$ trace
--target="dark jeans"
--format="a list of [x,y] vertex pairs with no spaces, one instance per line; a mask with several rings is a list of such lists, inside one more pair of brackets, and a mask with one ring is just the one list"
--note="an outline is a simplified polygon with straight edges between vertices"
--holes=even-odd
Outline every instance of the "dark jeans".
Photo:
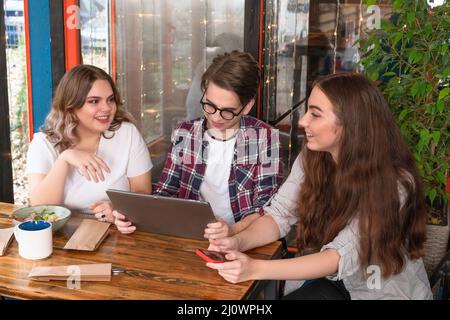
[[284,300],[351,300],[350,293],[346,290],[342,281],[332,281],[325,278],[320,278],[309,282],[303,285],[303,286],[287,295],[282,298]]

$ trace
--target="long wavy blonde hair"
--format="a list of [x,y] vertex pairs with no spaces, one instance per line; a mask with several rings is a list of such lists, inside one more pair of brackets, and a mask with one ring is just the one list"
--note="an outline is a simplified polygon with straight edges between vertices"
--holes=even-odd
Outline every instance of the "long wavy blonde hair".
[[101,134],[106,138],[112,138],[114,131],[118,129],[122,122],[133,122],[132,116],[127,112],[121,109],[122,103],[119,92],[112,79],[106,72],[99,68],[91,65],[78,65],[66,73],[61,80],[56,90],[51,110],[46,119],[42,130],[59,153],[76,145],[80,139],[76,132],[76,128],[79,123],[79,119],[75,114],[75,110],[80,109],[85,103],[88,94],[96,80],[106,80],[111,86],[117,108],[114,118],[108,130],[112,135],[107,136],[105,132]]

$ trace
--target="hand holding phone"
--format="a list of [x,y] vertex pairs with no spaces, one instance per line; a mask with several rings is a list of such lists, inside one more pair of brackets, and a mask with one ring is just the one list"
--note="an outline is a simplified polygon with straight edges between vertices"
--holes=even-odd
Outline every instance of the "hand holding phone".
[[225,257],[226,253],[222,253],[222,252],[208,250],[202,249],[198,249],[194,252],[199,256],[206,262],[218,263],[222,263],[228,261]]

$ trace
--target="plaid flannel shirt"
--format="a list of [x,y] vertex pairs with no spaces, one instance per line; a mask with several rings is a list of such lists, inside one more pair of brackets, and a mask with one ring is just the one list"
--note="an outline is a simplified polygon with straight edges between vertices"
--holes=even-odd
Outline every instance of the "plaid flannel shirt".
[[[282,167],[280,159],[280,147],[278,130],[253,117],[243,116],[240,121],[240,129],[237,133],[232,163],[228,183],[231,208],[236,222],[250,214],[256,213],[263,214],[263,206],[277,190],[283,179]],[[154,194],[179,198],[200,200],[200,188],[206,169],[208,153],[208,142],[202,139],[206,128],[206,119],[202,118],[185,122],[178,124],[172,134],[171,140],[172,144],[167,157],[166,162],[159,181],[154,187]]]

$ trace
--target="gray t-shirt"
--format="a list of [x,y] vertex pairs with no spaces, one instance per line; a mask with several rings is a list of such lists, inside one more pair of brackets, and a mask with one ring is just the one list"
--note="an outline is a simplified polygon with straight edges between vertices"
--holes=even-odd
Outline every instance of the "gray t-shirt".
[[[321,251],[328,249],[334,249],[338,251],[340,258],[337,274],[328,276],[332,280],[342,280],[352,299],[433,299],[429,283],[422,259],[413,260],[407,259],[403,272],[388,278],[383,278],[379,266],[369,266],[366,277],[361,273],[358,251],[358,245],[359,241],[357,220],[355,219],[330,242],[322,247]],[[279,227],[281,237],[285,237],[293,225],[297,223],[298,198],[302,182],[304,178],[304,173],[300,155],[298,156],[287,179],[264,209],[266,214],[270,214]]]

